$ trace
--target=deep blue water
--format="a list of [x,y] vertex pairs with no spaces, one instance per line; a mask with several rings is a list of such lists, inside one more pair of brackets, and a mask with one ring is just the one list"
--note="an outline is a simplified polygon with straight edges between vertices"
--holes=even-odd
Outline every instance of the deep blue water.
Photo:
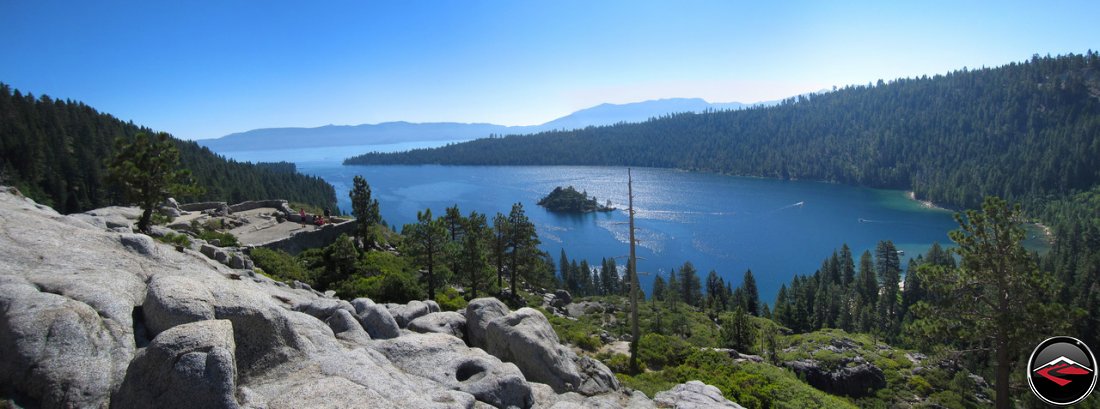
[[[900,191],[880,190],[816,182],[747,178],[649,168],[633,169],[639,258],[638,265],[644,288],[648,290],[654,277],[691,260],[703,278],[712,269],[737,286],[748,268],[754,272],[763,300],[772,303],[780,285],[789,281],[796,274],[812,274],[831,253],[847,242],[857,259],[864,250],[872,250],[878,241],[890,239],[904,252],[903,261],[922,253],[934,242],[949,243],[947,232],[957,227],[948,211],[925,208]],[[393,226],[414,222],[417,212],[430,207],[435,215],[456,203],[465,215],[472,211],[493,215],[499,212],[507,214],[514,202],[521,202],[536,227],[544,249],[556,259],[563,247],[570,258],[585,259],[597,266],[601,258],[627,255],[626,211],[579,215],[550,214],[535,203],[555,187],[571,185],[623,209],[627,200],[627,169],[612,167],[491,167],[469,166],[342,166],[339,159],[369,150],[397,150],[429,145],[422,143],[396,146],[323,148],[311,150],[232,152],[222,153],[239,160],[258,161],[286,160],[298,163],[300,172],[320,176],[335,186],[341,210],[351,209],[347,193],[354,175],[364,175],[380,203],[382,217]]]

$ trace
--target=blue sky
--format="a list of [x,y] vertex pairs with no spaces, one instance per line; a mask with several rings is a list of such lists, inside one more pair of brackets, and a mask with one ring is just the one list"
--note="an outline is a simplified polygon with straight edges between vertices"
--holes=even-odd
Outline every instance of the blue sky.
[[701,97],[713,102],[770,100],[837,86],[944,72],[964,67],[996,66],[1042,54],[1080,53],[1100,47],[1100,1],[993,2],[975,1],[804,1],[445,1],[347,2],[215,1],[104,1],[0,0],[0,81],[24,91],[81,101],[116,116],[188,139],[217,137],[254,128],[372,123],[395,120],[485,122],[513,125],[538,124],[602,102],[621,103],[668,97]]

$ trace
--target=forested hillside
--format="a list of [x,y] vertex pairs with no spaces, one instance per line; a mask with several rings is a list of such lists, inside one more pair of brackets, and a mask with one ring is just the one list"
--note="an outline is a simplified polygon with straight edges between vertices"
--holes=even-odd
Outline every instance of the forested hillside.
[[964,69],[947,74],[848,87],[826,93],[789,99],[777,106],[742,110],[676,114],[641,123],[485,139],[438,148],[388,154],[372,153],[345,160],[346,164],[583,165],[667,167],[751,176],[830,181],[882,188],[912,189],[918,197],[958,208],[976,207],[987,194],[1015,200],[1084,191],[1100,182],[1100,58],[1094,51],[1083,55],[1041,57],[996,68]]
[[[0,84],[0,183],[14,185],[33,199],[67,213],[82,211],[117,203],[117,193],[106,181],[106,161],[113,156],[116,148],[115,139],[120,137],[130,141],[139,132],[152,133],[149,129],[125,122],[78,102],[55,100],[47,96],[36,97]],[[259,166],[227,160],[190,141],[175,140],[183,166],[191,170],[195,180],[206,192],[197,197],[180,197],[180,201],[209,200],[236,202],[245,200],[279,198],[334,209],[336,201],[333,187],[319,178],[297,174],[290,164]]]

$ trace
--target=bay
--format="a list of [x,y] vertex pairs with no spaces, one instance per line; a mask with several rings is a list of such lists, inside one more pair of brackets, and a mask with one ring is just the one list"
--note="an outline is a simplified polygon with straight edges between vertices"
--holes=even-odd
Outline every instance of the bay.
[[[687,261],[692,262],[703,279],[711,269],[736,287],[747,269],[753,270],[763,301],[771,304],[780,286],[797,274],[813,274],[822,261],[845,242],[851,247],[857,264],[861,252],[873,249],[879,240],[892,240],[903,253],[902,262],[927,251],[933,242],[950,243],[947,232],[958,227],[947,210],[930,208],[908,198],[904,191],[870,189],[829,183],[738,177],[663,169],[633,168],[640,277],[647,294],[657,273],[664,276]],[[520,202],[535,225],[544,248],[556,261],[562,248],[570,258],[585,259],[597,266],[602,258],[616,257],[618,264],[624,265],[627,252],[627,169],[615,167],[553,166],[511,167],[422,165],[418,166],[341,166],[341,158],[372,150],[399,150],[433,146],[433,142],[388,146],[332,147],[309,150],[225,152],[225,156],[244,161],[292,161],[304,173],[318,176],[335,185],[340,209],[350,210],[348,194],[354,175],[365,176],[380,203],[382,218],[395,227],[416,221],[416,213],[430,207],[436,216],[456,203],[464,214],[474,211],[487,214],[508,213],[513,203]],[[618,211],[577,215],[552,213],[535,204],[556,186],[572,186],[597,197],[601,203],[610,199]]]

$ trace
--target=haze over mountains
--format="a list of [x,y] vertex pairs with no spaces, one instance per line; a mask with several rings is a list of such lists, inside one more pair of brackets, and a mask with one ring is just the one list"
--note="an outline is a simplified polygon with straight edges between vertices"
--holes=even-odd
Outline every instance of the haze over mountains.
[[709,110],[734,110],[756,105],[774,105],[776,101],[747,104],[737,102],[721,103],[711,103],[699,98],[671,98],[623,104],[604,104],[581,110],[539,125],[523,126],[509,126],[485,123],[458,123],[454,122],[412,123],[403,121],[356,125],[329,125],[312,128],[266,128],[231,134],[219,138],[195,141],[218,152],[332,146],[365,145],[428,141],[462,141],[486,137],[492,134],[502,135],[535,133],[553,130],[568,130],[626,122],[640,122],[667,114],[687,112],[701,112]]

